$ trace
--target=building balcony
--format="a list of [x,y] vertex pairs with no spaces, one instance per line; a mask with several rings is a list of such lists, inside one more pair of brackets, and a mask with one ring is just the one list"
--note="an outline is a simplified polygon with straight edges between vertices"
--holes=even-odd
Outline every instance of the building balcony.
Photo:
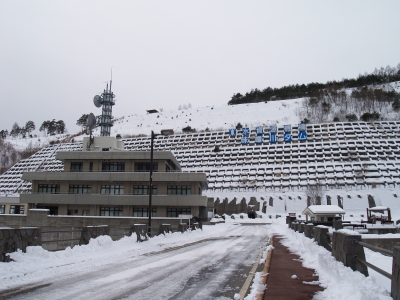
[[[109,205],[113,206],[118,205],[123,205],[146,206],[149,204],[149,195],[113,195],[91,194],[40,194],[36,193],[34,194],[21,194],[20,199],[21,203],[47,204],[60,205],[66,204],[71,205]],[[152,195],[152,206],[202,206],[207,207],[207,196],[197,195]]]

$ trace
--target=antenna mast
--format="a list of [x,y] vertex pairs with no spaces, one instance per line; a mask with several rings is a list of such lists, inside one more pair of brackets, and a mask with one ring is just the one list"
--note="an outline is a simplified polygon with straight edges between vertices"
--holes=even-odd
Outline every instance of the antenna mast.
[[110,130],[113,125],[112,120],[113,119],[112,112],[112,106],[115,105],[115,99],[114,101],[115,95],[111,90],[112,80],[111,76],[110,85],[110,89],[107,82],[106,88],[100,96],[95,96],[93,101],[95,106],[98,107],[102,106],[102,115],[97,117],[97,124],[101,127],[101,131],[100,136],[110,136]]

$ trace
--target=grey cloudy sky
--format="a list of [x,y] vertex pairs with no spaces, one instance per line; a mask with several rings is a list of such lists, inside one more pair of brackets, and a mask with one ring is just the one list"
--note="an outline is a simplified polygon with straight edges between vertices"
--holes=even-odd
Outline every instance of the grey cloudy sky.
[[151,108],[177,109],[179,105],[190,103],[194,106],[225,105],[236,92],[245,93],[253,88],[278,87],[295,83],[323,82],[356,76],[360,73],[372,72],[375,67],[396,66],[399,62],[400,1],[227,1],[70,1],[32,1],[0,0],[0,72],[1,108],[0,129],[10,129],[15,121],[21,126],[33,119],[38,128],[44,120],[64,120],[70,133],[77,130],[76,121],[83,113],[101,114],[101,110],[93,106],[92,97],[102,91],[113,67],[113,88],[118,102],[112,111],[115,117],[144,112]]

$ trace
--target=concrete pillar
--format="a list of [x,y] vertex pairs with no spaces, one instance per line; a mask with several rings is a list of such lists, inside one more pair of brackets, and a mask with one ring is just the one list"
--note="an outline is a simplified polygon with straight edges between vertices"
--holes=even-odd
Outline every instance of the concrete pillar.
[[330,241],[329,234],[329,229],[327,228],[317,226],[317,227],[314,228],[314,238],[318,245],[323,247],[329,251],[331,251],[332,250],[329,242]]
[[188,227],[188,225],[186,224],[179,224],[178,226],[178,230],[182,233],[186,231],[187,231]]
[[353,242],[353,240],[361,241],[361,235],[349,235],[345,233],[341,232],[334,232],[332,240],[332,254],[337,260],[341,262],[346,266],[350,267],[352,270],[360,272],[366,276],[368,276],[368,268],[354,259],[354,255],[365,261],[364,247]]
[[342,220],[335,220],[333,223],[333,227],[336,231],[342,229],[343,229],[343,227]]
[[171,232],[170,228],[171,226],[171,224],[160,224],[159,229],[159,234],[163,234]]
[[305,224],[304,232],[305,236],[312,239],[314,236],[314,228],[313,224]]
[[394,246],[393,249],[393,257],[392,270],[391,291],[391,295],[394,300],[400,300],[400,247],[398,246]]
[[148,225],[146,224],[134,224],[132,230],[132,231],[136,233],[137,237],[137,241],[140,242],[148,240],[148,234],[147,236],[148,229]]
[[290,223],[290,227],[293,231],[294,229],[295,223],[293,222]]
[[199,223],[192,223],[190,226],[191,230],[195,230],[199,228]]

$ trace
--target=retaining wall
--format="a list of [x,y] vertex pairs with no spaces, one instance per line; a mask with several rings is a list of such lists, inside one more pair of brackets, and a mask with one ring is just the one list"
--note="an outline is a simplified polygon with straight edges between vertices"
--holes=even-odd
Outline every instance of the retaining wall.
[[[0,215],[0,227],[10,227],[15,229],[22,227],[37,227],[41,228],[42,236],[42,247],[47,250],[53,251],[62,250],[68,247],[73,247],[90,239],[84,238],[81,242],[81,232],[87,230],[86,228],[102,226],[107,226],[107,233],[113,240],[117,240],[125,236],[131,236],[134,224],[148,224],[148,218],[120,217],[84,216],[50,216],[48,209],[30,209],[28,215]],[[178,230],[181,219],[173,218],[160,218],[152,217],[152,228],[158,228],[153,233],[158,233],[158,229],[162,224],[169,223],[172,230]],[[188,220],[182,220],[184,223]]]
[[5,262],[9,261],[9,257],[5,253],[15,252],[19,249],[25,252],[27,246],[41,246],[41,232],[40,228],[22,228],[18,229],[6,228],[0,228],[0,261]]

